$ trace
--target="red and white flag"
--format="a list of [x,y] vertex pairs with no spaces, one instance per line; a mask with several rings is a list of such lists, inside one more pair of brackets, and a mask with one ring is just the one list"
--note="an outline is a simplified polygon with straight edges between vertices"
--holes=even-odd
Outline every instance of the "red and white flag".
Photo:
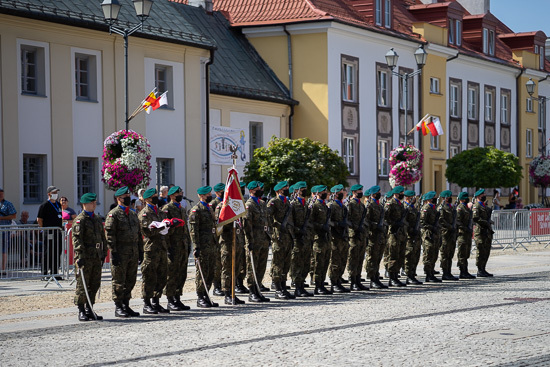
[[153,110],[154,111],[161,107],[161,106],[169,104],[168,103],[167,95],[167,91],[166,91],[152,103],[151,102],[151,106]]
[[229,170],[228,178],[226,182],[223,205],[218,217],[217,232],[220,234],[223,226],[236,220],[246,214],[246,210],[244,200],[240,188],[240,184],[237,171],[234,167]]
[[433,116],[432,116],[430,122],[426,123],[426,126],[429,130],[432,135],[432,136],[436,136],[443,135],[443,130],[439,117]]

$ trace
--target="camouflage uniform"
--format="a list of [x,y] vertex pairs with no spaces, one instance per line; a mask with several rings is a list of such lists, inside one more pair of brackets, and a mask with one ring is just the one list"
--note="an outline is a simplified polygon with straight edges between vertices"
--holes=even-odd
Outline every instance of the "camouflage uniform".
[[[290,267],[292,251],[293,241],[291,234],[293,230],[293,222],[290,203],[286,197],[282,196],[278,196],[271,199],[268,204],[268,217],[273,229],[272,242],[272,269],[271,267],[272,280],[275,284],[280,283],[285,285]],[[286,215],[286,228],[281,227]]]
[[214,275],[216,262],[216,257],[219,252],[215,237],[215,230],[216,224],[214,214],[207,203],[200,201],[191,210],[189,218],[191,239],[194,245],[195,249],[199,249],[200,253],[199,260],[202,271],[206,284],[203,283],[200,271],[198,265],[196,268],[195,282],[197,295],[204,297],[210,288],[214,279]]
[[472,243],[472,218],[473,214],[471,209],[469,209],[467,205],[463,203],[460,203],[457,208],[457,217],[456,222],[458,233],[458,237],[457,241],[458,249],[457,254],[458,258],[458,262],[457,264],[459,268],[468,268],[468,259],[470,255]]
[[328,223],[327,216],[330,214],[327,206],[323,200],[317,199],[313,204],[311,216],[311,223],[314,229],[314,243],[313,247],[314,269],[314,280],[316,284],[322,285],[325,279],[329,263],[327,259],[327,253],[330,253],[331,246],[330,242],[331,236],[330,225],[324,226]]
[[329,267],[330,268],[329,277],[333,285],[340,282],[342,276],[345,270],[349,249],[349,242],[348,231],[346,223],[348,214],[347,208],[337,199],[336,199],[330,203],[331,213],[331,221],[335,224],[331,231],[331,251]]
[[439,235],[438,234],[435,227],[438,214],[436,213],[435,204],[427,203],[421,208],[421,215],[420,219],[421,223],[421,235],[423,247],[423,258],[424,270],[426,274],[432,273],[434,271],[438,248],[437,245]]
[[421,245],[420,232],[417,231],[416,224],[419,219],[419,210],[413,205],[405,203],[407,212],[406,220],[409,225],[407,228],[407,241],[404,266],[404,270],[409,278],[415,277],[417,267],[420,259]]
[[74,224],[72,227],[72,240],[74,248],[74,256],[75,264],[78,260],[82,260],[83,266],[79,270],[77,274],[77,280],[76,291],[74,301],[75,305],[82,305],[87,303],[83,282],[81,277],[84,275],[90,300],[93,306],[95,302],[96,294],[100,287],[101,281],[102,265],[107,254],[107,250],[105,234],[102,221],[97,215],[90,216],[83,210],[74,220]]
[[[220,236],[215,232],[215,240],[217,251],[215,255],[215,259],[214,274],[213,283],[217,286],[221,284],[221,273],[222,269],[221,258],[221,249]],[[216,209],[219,204],[224,200],[216,196],[209,204],[212,213],[215,213]]]
[[366,260],[365,269],[370,280],[377,278],[382,257],[384,252],[385,246],[384,224],[380,222],[383,210],[383,208],[378,201],[373,198],[367,208],[366,222],[369,229],[369,233],[368,244],[366,248]]
[[385,204],[386,213],[385,218],[389,225],[388,234],[388,245],[389,249],[388,272],[391,273],[398,273],[399,271],[400,256],[402,252],[401,248],[406,246],[406,223],[404,219],[406,212],[402,202],[394,197]]
[[291,268],[292,279],[296,285],[304,283],[306,277],[310,269],[311,256],[312,250],[312,236],[309,222],[304,226],[307,214],[311,215],[311,209],[306,206],[305,199],[297,198],[291,201],[292,211],[292,215],[294,223],[294,245],[292,249]]
[[143,240],[140,231],[138,215],[127,207],[127,212],[118,205],[109,212],[105,222],[105,228],[107,244],[111,252],[111,258],[116,254],[120,261],[119,265],[114,265],[111,260],[112,286],[112,297],[114,302],[123,302],[131,300],[131,294],[136,282],[139,254],[143,252]]
[[348,230],[349,238],[349,249],[347,262],[349,278],[352,279],[358,275],[360,278],[363,262],[365,257],[367,232],[368,230],[367,226],[366,213],[361,228],[360,227],[361,219],[366,208],[361,202],[360,200],[354,198],[350,198],[346,205],[348,212],[348,217],[351,224]]
[[[232,259],[233,237],[233,230],[234,224],[230,223],[223,226],[222,232],[220,236],[221,266],[221,287],[224,292],[232,292]],[[245,241],[243,228],[242,219],[236,219],[235,238],[236,250],[235,263],[235,272],[237,273],[241,267],[242,257],[244,250]],[[215,218],[219,218],[220,212],[223,206],[223,202],[220,202],[216,208],[215,214]]]
[[250,251],[248,246],[252,245],[255,268],[258,280],[261,285],[266,270],[270,239],[270,229],[268,223],[266,203],[259,198],[251,197],[246,202],[247,213],[244,222],[244,226],[246,238],[247,248],[246,252],[247,256],[247,283],[249,288],[255,285],[254,275],[250,258]]
[[455,229],[453,226],[453,220],[456,212],[450,203],[445,202],[439,207],[440,217],[439,224],[441,229],[440,233],[442,245],[440,249],[441,267],[443,273],[451,273],[452,261],[456,246],[455,233]]
[[149,225],[154,221],[160,222],[166,218],[166,213],[147,204],[140,212],[138,216],[140,223],[141,232],[144,238],[144,259],[141,265],[142,279],[142,298],[146,300],[153,298],[161,298],[167,280],[167,247],[165,239],[165,235],[160,234],[162,229],[156,228],[149,228]]
[[187,276],[189,252],[191,241],[189,231],[187,226],[188,220],[186,212],[182,204],[172,201],[162,208],[168,219],[178,218],[184,222],[183,226],[179,226],[175,225],[170,227],[169,231],[165,238],[167,245],[168,269],[166,286],[164,292],[167,297],[181,296],[182,292]]
[[478,201],[474,204],[473,211],[473,221],[476,225],[474,231],[474,238],[477,250],[476,265],[479,269],[485,269],[490,253],[493,234],[493,231],[491,227],[491,209]]

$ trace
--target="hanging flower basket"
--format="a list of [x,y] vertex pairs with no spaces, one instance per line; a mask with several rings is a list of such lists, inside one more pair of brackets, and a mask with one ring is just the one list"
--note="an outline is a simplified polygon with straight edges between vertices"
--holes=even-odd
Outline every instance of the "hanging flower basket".
[[550,186],[550,156],[539,156],[534,158],[529,167],[529,182],[535,186],[542,187],[546,187]]
[[412,145],[401,145],[391,151],[389,160],[390,166],[389,180],[392,187],[401,185],[404,186],[410,186],[418,182],[422,177],[423,153]]
[[150,176],[151,166],[150,162],[151,156],[150,146],[146,138],[132,130],[120,130],[107,137],[104,142],[102,173],[102,179],[109,190],[116,190],[121,187],[128,186],[133,193],[142,188],[146,188],[150,181]]

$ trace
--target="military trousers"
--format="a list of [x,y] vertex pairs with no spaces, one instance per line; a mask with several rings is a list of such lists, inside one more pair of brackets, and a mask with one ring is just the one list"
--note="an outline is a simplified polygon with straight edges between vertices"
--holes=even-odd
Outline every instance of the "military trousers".
[[388,259],[387,268],[388,272],[393,273],[398,273],[400,269],[400,256],[405,253],[406,243],[406,238],[404,234],[399,230],[395,233],[388,233]]
[[166,296],[170,297],[182,295],[183,288],[187,277],[188,263],[188,259],[189,255],[188,250],[188,246],[182,241],[178,241],[170,244],[170,249],[168,256],[167,283],[164,291]]
[[399,258],[398,265],[399,269],[403,269],[404,271],[405,265],[406,253],[407,245],[407,241],[406,239],[404,243],[401,247],[400,245]]
[[347,259],[347,268],[349,277],[353,278],[361,275],[362,267],[364,261],[366,249],[366,240],[355,237],[349,239],[349,247]]
[[417,236],[413,237],[409,236],[407,240],[406,250],[405,255],[404,269],[406,273],[409,277],[415,276],[417,267],[420,259],[421,251],[421,240]]
[[468,260],[470,256],[472,244],[472,232],[465,232],[459,231],[457,242],[457,256],[458,258],[457,265],[459,268],[463,267],[468,268]]
[[442,244],[440,250],[440,255],[441,263],[440,261],[441,269],[445,272],[451,272],[452,262],[454,255],[456,247],[456,243],[454,234],[450,232],[442,232],[441,238]]
[[265,241],[255,243],[252,252],[247,247],[246,251],[247,257],[247,283],[249,288],[256,285],[254,277],[253,265],[250,258],[251,254],[254,260],[256,274],[258,278],[258,282],[261,284],[263,281],[267,265],[267,261],[269,253],[269,243]]
[[[198,260],[200,267],[196,266],[195,282],[196,286],[196,291],[197,295],[202,296],[206,294],[211,287],[214,280],[216,260],[217,254],[221,253],[218,251],[219,247],[214,244],[201,244],[199,248],[200,250],[200,255]],[[203,281],[202,276],[204,277],[204,283]],[[201,277],[201,271],[202,269],[202,275]]]
[[342,238],[337,236],[333,236],[331,244],[331,253],[329,265],[330,272],[329,273],[329,277],[334,285],[341,279],[344,273],[349,252],[349,242],[347,238]]
[[290,268],[291,262],[292,253],[293,241],[291,236],[287,234],[280,234],[279,238],[277,239],[274,238],[272,242],[272,260],[271,271],[272,281],[276,283],[281,282],[286,282]]
[[422,239],[423,251],[423,260],[424,270],[426,274],[434,271],[437,258],[438,248],[438,240],[437,236],[430,231],[423,228],[421,235]]
[[476,266],[480,269],[485,269],[487,263],[490,255],[492,239],[493,238],[482,235],[476,235],[474,238],[476,245],[477,252],[476,261]]
[[240,281],[244,281],[247,271],[247,261],[246,252],[244,249],[244,237],[242,241],[243,250],[241,251],[239,256],[240,258],[239,263],[238,261],[239,266],[237,269],[237,277]]
[[118,257],[120,258],[120,265],[114,265],[111,260],[112,285],[112,297],[114,302],[123,302],[131,299],[131,294],[136,282],[138,265],[138,257],[139,259],[137,244],[131,253],[118,253]]
[[372,280],[378,276],[380,265],[384,252],[386,246],[385,245],[384,238],[383,234],[376,230],[371,232],[369,239],[369,243],[366,247],[366,258],[365,269],[367,273],[367,277]]
[[330,246],[330,241],[320,238],[314,240],[313,248],[314,268],[314,282],[324,282],[327,272],[329,264],[331,247]]
[[158,248],[154,248],[150,251],[145,251],[144,255],[144,259],[141,266],[142,278],[142,299],[159,298],[163,295],[162,294],[167,281],[167,254],[166,250]]
[[86,304],[87,300],[83,282],[81,277],[84,276],[91,303],[95,303],[96,294],[101,285],[102,265],[100,258],[85,258],[83,267],[78,269],[76,279],[77,281],[74,301],[75,305],[82,304]]
[[[233,261],[232,256],[233,244],[232,235],[227,236],[225,234],[220,237],[221,253],[221,287],[224,292],[231,292],[232,288],[232,279]],[[235,243],[235,249],[236,253],[235,260],[235,273],[237,273],[240,267],[242,259],[242,255],[244,252],[244,243],[236,240]]]
[[310,269],[312,249],[312,243],[311,239],[307,236],[300,236],[298,235],[294,241],[294,245],[292,249],[291,262],[291,273],[292,279],[296,285],[304,283],[308,273]]

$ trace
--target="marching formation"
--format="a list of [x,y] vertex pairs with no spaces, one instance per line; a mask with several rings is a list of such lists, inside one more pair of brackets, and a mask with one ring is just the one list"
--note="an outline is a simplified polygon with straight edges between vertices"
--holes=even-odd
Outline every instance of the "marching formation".
[[[84,194],[81,199],[83,210],[75,219],[72,235],[77,273],[75,303],[79,308],[79,321],[103,319],[92,310],[100,286],[102,265],[109,249],[112,275],[112,292],[116,317],[135,317],[141,314],[130,308],[129,303],[140,264],[142,275],[143,314],[154,314],[190,310],[180,299],[186,279],[188,258],[192,250],[196,263],[196,280],[197,306],[202,308],[217,307],[208,294],[211,287],[215,296],[223,296],[225,304],[245,304],[233,293],[248,294],[249,302],[269,302],[264,293],[270,290],[263,285],[270,244],[272,250],[271,277],[276,299],[286,300],[310,296],[423,284],[417,277],[417,267],[422,257],[426,282],[454,281],[477,278],[467,271],[473,237],[477,250],[477,277],[492,277],[486,270],[492,242],[491,208],[487,207],[484,190],[477,191],[471,204],[467,192],[461,192],[454,204],[451,190],[445,190],[438,195],[433,191],[417,196],[415,192],[398,185],[382,197],[379,185],[365,190],[362,185],[352,185],[349,194],[342,184],[329,189],[321,184],[310,188],[302,181],[291,186],[285,180],[274,186],[275,196],[266,202],[262,182],[254,181],[247,184],[240,182],[241,195],[247,187],[250,195],[243,216],[217,230],[218,219],[224,204],[225,185],[205,186],[197,190],[199,201],[188,213],[182,205],[183,193],[178,185],[168,191],[170,202],[158,208],[158,194],[154,187],[143,192],[145,206],[138,214],[130,209],[130,193],[127,187],[120,188],[115,194],[118,205],[108,213],[104,226],[94,213],[97,196],[92,193]],[[455,249],[458,256],[459,277],[454,276],[451,271]],[[435,267],[439,256],[442,276],[438,279]],[[168,301],[166,308],[159,303],[163,293]],[[386,270],[384,277],[379,272],[382,261]],[[362,278],[363,264],[368,282]],[[343,278],[347,268],[348,280]],[[388,277],[387,285],[381,281]],[[313,293],[307,290],[312,285]]]

